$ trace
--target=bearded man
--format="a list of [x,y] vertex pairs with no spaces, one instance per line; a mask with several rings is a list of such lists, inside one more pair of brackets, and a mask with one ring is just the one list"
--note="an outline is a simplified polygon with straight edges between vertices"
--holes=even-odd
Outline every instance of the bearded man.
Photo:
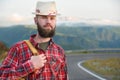
[[2,63],[0,67],[0,80],[17,80],[23,78],[21,79],[28,80],[67,80],[67,67],[66,60],[65,56],[64,51],[61,47],[54,42],[53,41],[52,37],[54,36],[56,27],[56,18],[57,14],[56,5],[54,1],[48,2],[42,2],[38,1],[37,4],[35,12],[32,13],[35,14],[34,20],[36,25],[37,25],[37,33],[32,35],[31,35],[29,40],[33,47],[38,51],[38,55],[36,56],[34,55],[24,40],[19,42],[18,42],[11,47],[6,58],[5,59]]

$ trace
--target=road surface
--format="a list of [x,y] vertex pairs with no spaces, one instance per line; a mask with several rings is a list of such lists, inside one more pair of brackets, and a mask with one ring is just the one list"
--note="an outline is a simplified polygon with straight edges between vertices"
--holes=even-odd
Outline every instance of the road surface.
[[[67,54],[67,58],[68,68],[69,80],[101,80],[91,75],[80,68],[79,69],[78,63],[81,61],[87,60],[95,58],[100,58],[104,59],[105,58],[116,57],[120,57],[120,54],[118,53],[110,54],[112,53],[107,54],[109,53],[103,53],[105,54],[101,53],[103,54],[98,53],[100,54]],[[101,77],[106,79],[107,80],[111,80],[103,76],[99,75]]]

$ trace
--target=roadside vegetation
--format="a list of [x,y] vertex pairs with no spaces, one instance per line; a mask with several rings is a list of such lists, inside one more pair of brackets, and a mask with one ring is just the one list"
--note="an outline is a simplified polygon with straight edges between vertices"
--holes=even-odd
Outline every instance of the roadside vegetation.
[[120,80],[120,58],[110,58],[106,59],[96,59],[88,60],[83,63],[83,66],[90,70],[95,72],[95,73],[103,75],[105,77],[106,77],[111,80]]
[[8,49],[4,43],[0,41],[0,62],[6,57],[7,53],[5,53],[9,50]]
[[68,54],[89,54],[94,53],[98,54],[99,53],[104,53],[102,54],[107,53],[111,54],[116,53],[120,54],[120,49],[118,47],[117,49],[113,48],[106,48],[104,49],[96,49],[82,50],[66,50],[65,53]]

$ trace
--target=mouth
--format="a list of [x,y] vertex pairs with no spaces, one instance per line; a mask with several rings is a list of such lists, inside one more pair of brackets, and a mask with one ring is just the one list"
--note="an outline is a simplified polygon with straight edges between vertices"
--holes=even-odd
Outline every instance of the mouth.
[[48,24],[43,27],[47,28],[51,28],[52,30],[52,26],[49,24]]

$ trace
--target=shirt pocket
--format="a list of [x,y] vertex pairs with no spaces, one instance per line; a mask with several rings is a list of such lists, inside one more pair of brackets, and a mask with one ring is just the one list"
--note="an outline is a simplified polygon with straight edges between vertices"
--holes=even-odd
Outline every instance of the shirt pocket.
[[50,63],[51,69],[54,75],[57,76],[59,72],[59,70],[60,70],[63,63],[64,62],[60,59],[62,58],[58,58],[54,56],[53,58],[52,56]]

